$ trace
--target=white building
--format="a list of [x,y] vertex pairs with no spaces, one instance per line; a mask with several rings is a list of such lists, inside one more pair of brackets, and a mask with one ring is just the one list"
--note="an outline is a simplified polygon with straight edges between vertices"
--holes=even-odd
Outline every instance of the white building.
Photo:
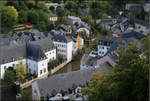
[[100,56],[104,56],[108,51],[113,43],[113,41],[116,39],[111,37],[105,37],[107,38],[100,39],[98,43],[98,55]]
[[19,60],[18,60],[21,56],[23,60],[22,61],[25,65],[26,61],[26,46],[25,44],[19,45],[15,44],[17,45],[3,46],[1,46],[0,49],[0,78],[3,78],[5,71],[9,68],[15,68],[18,63],[19,65]]
[[48,62],[51,60],[56,59],[56,49],[53,44],[50,40],[46,38],[38,41],[30,42],[26,44],[11,44],[13,45],[4,46],[0,47],[0,78],[3,78],[5,71],[9,68],[11,68],[16,69],[16,65],[20,63],[19,58],[22,57],[22,62],[27,65],[27,70],[29,73],[37,75],[38,77],[43,76],[43,75],[48,73]]
[[54,14],[50,14],[49,16],[49,20],[54,22],[58,20],[58,17]]
[[56,59],[56,49],[53,44],[52,41],[46,38],[47,39],[43,39],[38,41],[32,42],[27,45],[28,61],[27,59],[28,69],[29,73],[34,74],[35,74],[39,77],[48,73],[48,62],[52,60]]
[[64,35],[56,35],[58,36],[55,35],[52,39],[54,44],[57,48],[57,53],[63,56],[63,58],[67,60],[68,62],[72,60],[73,48],[73,42],[71,38]]

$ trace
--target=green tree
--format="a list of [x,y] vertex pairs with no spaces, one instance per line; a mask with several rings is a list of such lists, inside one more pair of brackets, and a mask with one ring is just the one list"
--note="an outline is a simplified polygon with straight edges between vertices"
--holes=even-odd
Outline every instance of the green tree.
[[[117,65],[113,68],[110,71],[110,73],[102,75],[95,80],[94,78],[88,86],[88,87],[84,89],[88,95],[88,100],[91,101],[148,101],[149,90],[147,89],[149,86],[149,68],[150,64],[149,63],[149,59],[146,55],[142,57],[140,57],[138,53],[138,49],[137,44],[133,43],[127,48],[125,49],[120,48],[122,49],[116,52],[119,54],[119,61]],[[146,49],[147,46],[144,45],[149,42],[144,42],[142,47],[144,53],[148,51],[148,49]],[[145,47],[145,51],[143,48],[144,47]]]
[[69,11],[74,12],[77,14],[78,12],[78,6],[77,2],[70,1],[66,4],[65,8],[66,7]]
[[50,13],[50,11],[46,5],[45,6],[45,2],[39,1],[37,4],[37,9],[42,10],[46,13]]
[[98,40],[95,40],[89,43],[89,51],[91,52],[93,50],[97,51],[95,50],[97,50]]
[[49,31],[55,28],[55,24],[54,26],[53,22],[50,22],[47,27],[48,32]]
[[103,13],[102,18],[103,19],[107,19],[108,17],[109,16],[105,13]]
[[64,9],[60,8],[62,7],[57,7],[56,12],[59,17],[61,17],[65,16],[65,12]]
[[46,31],[47,30],[47,26],[46,26],[45,22],[41,21],[40,23],[36,25],[36,28],[40,31]]
[[19,64],[17,64],[16,69],[17,78],[20,80],[23,80],[25,77],[27,73],[26,68],[26,63],[25,65],[22,61],[22,58],[19,59]]
[[3,10],[1,12],[1,16],[2,22],[1,20],[2,27],[11,27],[17,23],[18,19],[18,13],[16,9],[12,6],[3,6],[1,10]]
[[37,11],[33,9],[32,9],[28,11],[28,21],[36,25],[37,24],[39,23],[39,16]]
[[13,84],[15,82],[16,78],[15,76],[16,76],[14,71],[10,70],[7,70],[4,75],[4,81],[8,84]]
[[27,22],[27,16],[28,16],[26,11],[22,10],[19,12],[19,23],[23,23]]

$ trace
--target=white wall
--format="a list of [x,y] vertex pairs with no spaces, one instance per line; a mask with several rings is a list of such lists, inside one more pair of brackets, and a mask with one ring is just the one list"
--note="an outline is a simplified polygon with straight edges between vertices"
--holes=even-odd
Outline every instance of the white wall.
[[28,59],[27,62],[28,68],[28,72],[32,74],[34,74],[34,72],[37,76],[38,72],[37,73],[38,69],[38,62],[30,59]]
[[73,48],[73,42],[72,41],[68,43],[67,44],[67,60],[68,62],[72,60]]
[[[31,72],[29,73],[34,74],[34,71],[36,73],[37,77],[43,76],[43,75],[48,73],[48,64],[47,59],[40,61],[36,61],[28,59],[28,68],[30,68]],[[45,73],[44,71],[45,69]],[[42,70],[42,74],[41,72]],[[30,65],[29,66],[29,64],[30,64]]]
[[57,48],[57,53],[63,56],[64,59],[67,59],[67,44],[66,43],[58,42],[54,41],[54,44]]
[[57,21],[57,17],[50,17],[50,19],[49,17],[50,21]]
[[[13,67],[14,64],[14,69],[16,69],[16,65],[20,63],[19,62],[18,60],[16,61],[15,61],[3,64],[0,64],[0,69],[1,67],[0,72],[0,78],[3,79],[4,74],[7,69],[7,68],[12,67]],[[24,59],[22,60],[23,64],[26,64],[26,59]]]
[[[56,49],[52,49],[54,50],[51,50],[45,53],[45,54],[47,57],[47,59],[40,61],[36,61],[28,59],[27,64],[28,64],[28,68],[30,68],[30,73],[32,74],[37,73],[35,74],[39,77],[43,75],[48,73],[48,63],[51,59],[52,60],[56,59]],[[44,72],[44,69],[46,69],[46,72]],[[42,69],[42,75],[40,72]],[[28,70],[29,72],[29,69]]]
[[[42,76],[43,75],[48,73],[48,66],[47,59],[43,60],[38,62],[38,77]],[[44,70],[44,69],[46,69],[45,73]],[[39,72],[42,71],[42,74]]]
[[98,54],[99,56],[103,56],[107,53],[109,48],[111,48],[109,46],[99,45],[98,46]]
[[45,52],[45,54],[47,57],[47,62],[49,62],[51,60],[55,60],[56,58],[56,49],[52,49],[54,50],[51,50],[47,52]]
[[73,42],[71,41],[67,43],[59,42],[54,41],[54,43],[53,41],[54,45],[57,47],[57,53],[63,56],[64,59],[67,59],[67,61],[71,61],[72,60],[73,46]]

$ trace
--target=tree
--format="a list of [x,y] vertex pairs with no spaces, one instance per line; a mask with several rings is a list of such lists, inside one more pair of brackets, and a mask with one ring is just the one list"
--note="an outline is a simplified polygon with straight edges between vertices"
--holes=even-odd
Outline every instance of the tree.
[[78,6],[77,2],[70,1],[66,4],[65,8],[66,7],[69,11],[74,12],[77,14],[78,12]]
[[2,22],[2,27],[11,27],[17,23],[18,19],[18,13],[16,9],[12,6],[3,6],[2,8],[1,17],[2,21],[1,24]]
[[15,76],[15,72],[11,70],[7,70],[4,75],[4,81],[9,84],[13,84],[14,83],[16,79]]
[[89,43],[89,47],[90,51],[89,49],[90,53],[93,49],[94,50],[96,51],[97,50],[98,40],[95,40]]
[[50,11],[46,5],[45,6],[45,2],[39,1],[37,4],[37,9],[42,10],[46,13],[50,13]]
[[57,7],[56,12],[59,17],[63,17],[65,14],[64,8],[63,10],[61,7]]
[[94,21],[92,17],[93,16],[81,16],[82,21],[83,21],[91,25],[94,25]]
[[38,22],[39,20],[39,16],[37,11],[33,9],[32,9],[28,11],[28,21],[36,25],[36,24],[40,23]]
[[36,25],[36,28],[40,31],[46,31],[47,30],[47,26],[46,26],[45,22],[41,21],[42,22],[38,22],[40,23]]
[[16,71],[17,77],[19,80],[23,80],[24,79],[26,74],[27,74],[26,69],[26,65],[22,62],[22,58],[19,59],[19,63],[16,67]]
[[27,12],[23,10],[22,9],[19,13],[19,23],[23,23],[27,22]]
[[102,18],[103,19],[107,19],[108,17],[109,16],[105,13],[103,13]]
[[[110,73],[102,75],[96,80],[92,80],[91,82],[85,90],[88,95],[88,100],[91,101],[148,101],[149,90],[147,89],[149,86],[149,68],[150,64],[149,63],[149,59],[146,55],[142,57],[140,57],[138,53],[138,49],[137,44],[133,43],[127,48],[125,49],[120,48],[122,49],[116,52],[119,54],[119,61],[117,65],[113,68],[110,71]],[[142,44],[145,48],[145,51],[142,46],[143,52],[144,54],[147,50],[148,51],[145,46],[147,42],[146,42]]]
[[50,22],[47,27],[48,32],[49,31],[55,28],[54,24],[52,23],[54,22]]

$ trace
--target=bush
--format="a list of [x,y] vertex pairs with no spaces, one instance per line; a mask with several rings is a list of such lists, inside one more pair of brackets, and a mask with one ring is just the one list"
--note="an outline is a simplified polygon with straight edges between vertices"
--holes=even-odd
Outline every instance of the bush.
[[4,82],[6,82],[8,84],[13,84],[15,82],[16,78],[15,72],[11,70],[7,70],[4,75]]
[[64,60],[62,55],[58,55],[56,59],[49,62],[48,65],[48,70],[52,69],[57,66],[61,63],[64,61],[62,60]]

